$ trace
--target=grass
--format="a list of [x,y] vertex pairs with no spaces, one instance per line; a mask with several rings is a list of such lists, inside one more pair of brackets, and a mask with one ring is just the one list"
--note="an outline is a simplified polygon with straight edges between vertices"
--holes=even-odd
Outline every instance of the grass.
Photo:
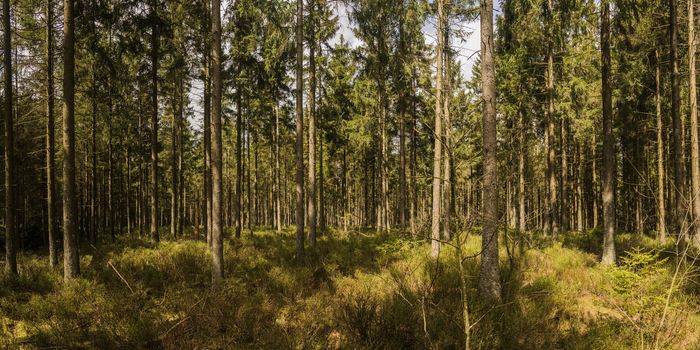
[[[294,239],[291,231],[279,233],[260,230],[239,240],[225,240],[226,279],[222,289],[213,293],[210,284],[210,257],[205,243],[185,240],[155,244],[141,241],[121,241],[95,248],[83,247],[81,278],[64,284],[60,272],[48,269],[45,254],[21,254],[19,277],[0,279],[0,348],[167,349],[260,348],[271,349],[457,349],[463,347],[461,296],[455,249],[445,245],[438,263],[429,258],[429,245],[398,233],[380,235],[369,231],[349,233],[332,232],[323,236],[302,265],[294,263]],[[558,244],[537,239],[534,234],[501,247],[501,267],[504,301],[502,305],[481,304],[476,291],[479,264],[478,256],[465,261],[472,326],[472,349],[622,349],[639,348],[684,349],[700,347],[697,276],[692,261],[680,265],[652,240],[627,234],[618,237],[621,258],[618,267],[602,268],[595,259],[599,232],[567,233]],[[479,255],[480,237],[470,235],[463,246],[465,256]],[[675,266],[683,267],[674,279]]]

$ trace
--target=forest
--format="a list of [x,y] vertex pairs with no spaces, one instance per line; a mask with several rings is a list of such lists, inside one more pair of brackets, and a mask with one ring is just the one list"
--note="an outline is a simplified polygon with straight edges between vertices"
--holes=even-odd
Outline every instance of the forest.
[[694,0],[178,0],[2,0],[1,133],[0,245],[4,246],[0,277],[0,349],[700,349],[700,153]]

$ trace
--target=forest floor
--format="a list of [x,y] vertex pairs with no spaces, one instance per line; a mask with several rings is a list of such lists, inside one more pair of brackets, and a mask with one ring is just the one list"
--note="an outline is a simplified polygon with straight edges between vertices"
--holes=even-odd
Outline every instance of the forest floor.
[[[168,349],[349,349],[463,348],[463,319],[458,265],[454,247],[445,245],[438,264],[429,258],[429,244],[398,233],[380,235],[370,231],[328,232],[308,253],[305,265],[294,264],[294,233],[259,230],[252,235],[247,231],[241,240],[225,239],[226,279],[221,291],[211,292],[209,255],[205,243],[186,239],[158,244],[123,239],[116,243],[82,247],[81,278],[64,284],[60,271],[48,268],[46,254],[22,254],[19,259],[20,277],[0,279],[0,348]],[[469,235],[463,246],[471,327],[471,347],[479,349],[583,349],[700,348],[700,277],[690,258],[680,265],[670,246],[659,246],[650,238],[633,235],[618,235],[619,267],[603,268],[596,262],[601,236],[596,232],[563,234],[557,243],[534,238],[536,234],[522,236],[501,246],[501,274],[504,300],[502,305],[484,305],[477,295],[479,235]]]

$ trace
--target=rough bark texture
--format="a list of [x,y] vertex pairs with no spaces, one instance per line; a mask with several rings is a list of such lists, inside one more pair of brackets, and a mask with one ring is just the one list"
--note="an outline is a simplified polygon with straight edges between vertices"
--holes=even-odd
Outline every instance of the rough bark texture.
[[64,57],[63,95],[64,99],[63,104],[63,207],[64,261],[64,276],[66,280],[76,277],[80,274],[77,229],[76,181],[75,168],[75,124],[74,101],[74,74],[75,68],[74,45],[74,17],[73,0],[64,0],[64,43],[63,47]]
[[212,251],[212,285],[216,287],[221,284],[224,276],[223,245],[223,218],[222,214],[223,196],[222,167],[222,138],[221,134],[222,92],[221,69],[221,27],[220,0],[212,0],[212,69],[213,79],[211,127],[212,131],[211,136],[212,147],[211,151],[212,177],[212,231],[211,235]]
[[695,66],[696,60],[695,52],[696,46],[694,28],[694,0],[688,0],[688,40],[689,88],[689,96],[691,131],[691,166],[692,196],[691,196],[693,212],[693,230],[692,239],[693,243],[696,247],[700,247],[700,225],[697,224],[700,217],[700,158],[699,149],[697,105],[696,68]]
[[47,226],[49,249],[49,259],[50,265],[53,269],[58,266],[58,257],[59,253],[56,238],[55,226],[56,224],[55,201],[56,196],[55,191],[55,127],[54,104],[54,88],[53,37],[53,25],[54,13],[52,0],[46,0],[46,53],[47,75],[46,97],[47,99],[46,152],[46,169],[47,191]]
[[296,102],[296,143],[295,147],[296,153],[296,250],[296,258],[299,263],[304,260],[304,170],[303,147],[304,128],[303,125],[303,0],[297,0],[296,17]]
[[483,109],[482,113],[483,131],[483,148],[484,170],[483,193],[483,224],[481,262],[479,278],[479,291],[483,298],[497,303],[501,302],[501,289],[499,273],[498,244],[498,181],[496,113],[496,94],[494,56],[493,21],[493,0],[482,0],[481,5],[481,41],[482,63],[482,97]]
[[660,74],[660,54],[658,48],[656,51],[656,96],[655,100],[656,106],[656,124],[657,148],[657,175],[658,185],[657,196],[658,218],[658,240],[665,243],[666,237],[666,220],[665,191],[664,187],[665,183],[664,175],[665,171],[664,164],[664,151],[663,134],[664,132],[663,125],[662,104]]
[[521,233],[526,231],[526,224],[525,189],[525,155],[527,148],[526,149],[525,129],[524,112],[519,111],[519,135],[520,151],[518,155],[518,229]]
[[672,121],[673,152],[674,166],[675,208],[675,217],[676,227],[682,240],[686,239],[688,235],[686,193],[686,187],[685,166],[683,160],[683,147],[682,128],[680,114],[680,88],[678,60],[678,39],[677,6],[677,0],[669,0],[670,14],[671,56],[672,72],[671,77],[672,99],[671,103]]
[[17,275],[17,263],[16,259],[17,251],[17,241],[15,224],[14,205],[14,173],[13,109],[13,92],[12,75],[11,42],[10,5],[10,0],[3,0],[3,9],[4,47],[4,88],[5,94],[4,109],[5,133],[4,144],[5,156],[4,158],[5,164],[5,234],[6,259],[5,270],[10,274]]
[[[310,80],[308,104],[309,104],[308,147],[308,171],[307,198],[307,219],[309,243],[311,247],[315,246],[316,242],[317,208],[316,207],[316,108],[315,104],[316,96],[316,75],[315,52],[315,35],[312,35],[309,41],[309,62]],[[311,16],[313,16],[313,1],[310,1],[310,8]],[[313,28],[313,18],[311,21]]]
[[438,41],[437,45],[436,64],[437,68],[436,73],[436,103],[435,107],[434,148],[432,191],[432,213],[431,236],[431,257],[436,258],[439,254],[441,245],[440,240],[441,200],[441,190],[442,180],[441,176],[442,154],[442,92],[443,66],[444,36],[440,34],[443,32],[444,12],[444,0],[437,0],[438,18],[438,27],[437,32]]
[[151,97],[152,101],[151,112],[151,185],[151,201],[150,224],[150,231],[152,239],[156,242],[159,242],[158,221],[158,216],[159,212],[158,207],[158,57],[159,53],[158,44],[158,29],[156,20],[157,4],[155,0],[152,5],[152,27],[151,40],[152,86]]
[[604,240],[602,258],[602,263],[606,265],[610,265],[614,264],[616,259],[614,238],[616,225],[615,198],[615,155],[614,138],[612,126],[612,94],[610,82],[611,74],[610,70],[611,66],[610,61],[610,12],[608,3],[604,1],[601,13],[601,37],[602,71],[603,146],[603,174],[602,178],[603,200]]

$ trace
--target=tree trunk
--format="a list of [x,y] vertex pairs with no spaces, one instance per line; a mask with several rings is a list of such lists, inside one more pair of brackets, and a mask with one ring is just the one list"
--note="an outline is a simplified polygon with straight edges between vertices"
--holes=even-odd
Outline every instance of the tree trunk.
[[444,132],[443,136],[444,150],[444,157],[443,161],[444,169],[443,174],[444,178],[444,182],[442,190],[443,212],[443,239],[450,240],[451,236],[450,228],[452,205],[452,191],[451,171],[452,173],[451,162],[452,153],[451,146],[451,128],[452,126],[450,112],[451,82],[450,60],[449,47],[449,29],[447,16],[445,13],[445,25],[443,29],[444,33],[443,48],[443,58],[444,62],[443,71],[444,76],[443,79],[444,88],[443,95],[444,105],[442,110],[442,114],[444,119]]
[[279,115],[279,107],[278,102],[275,102],[275,136],[274,140],[275,144],[275,162],[274,169],[275,169],[273,177],[274,177],[275,189],[274,193],[275,195],[274,203],[275,207],[275,217],[276,231],[279,233],[282,229],[282,217],[281,212],[282,208],[280,195],[281,191],[280,170],[280,146]]
[[47,224],[49,251],[49,259],[50,265],[53,269],[58,266],[58,257],[59,253],[57,244],[55,228],[56,223],[55,202],[56,195],[55,190],[55,129],[54,106],[54,86],[53,37],[53,29],[54,13],[52,0],[47,0],[46,3],[46,53],[47,75],[47,114],[46,147],[46,165],[47,187]]
[[431,235],[431,256],[436,259],[439,254],[441,246],[440,238],[441,210],[441,190],[442,180],[441,176],[442,156],[442,92],[443,66],[444,36],[442,35],[444,28],[444,0],[437,0],[438,16],[438,26],[437,33],[438,41],[437,45],[436,64],[437,68],[436,73],[436,97],[434,139],[434,151],[433,168],[432,191],[432,212]]
[[569,196],[568,159],[568,120],[566,116],[563,116],[561,122],[561,180],[560,185],[561,191],[561,204],[560,208],[561,212],[561,229],[565,234],[569,229]]
[[[15,222],[14,187],[14,149],[13,108],[12,62],[11,55],[11,41],[10,0],[3,0],[3,25],[5,34],[4,39],[4,81],[5,101],[4,108],[5,130],[4,148],[5,152],[5,236],[6,258],[5,270],[10,274],[17,275],[17,242]],[[73,215],[70,216],[72,227],[74,230]],[[72,39],[72,24],[68,24],[71,30],[71,41]],[[74,214],[75,202],[73,198],[73,212],[70,214]],[[69,12],[72,16],[72,3]],[[72,49],[72,41],[69,49]],[[74,176],[74,167],[72,170]]]
[[222,215],[223,193],[222,170],[222,137],[221,133],[222,109],[221,52],[221,27],[220,0],[212,0],[212,60],[213,82],[213,104],[211,125],[212,131],[211,135],[212,141],[211,157],[212,167],[212,260],[212,285],[217,289],[221,283],[224,277],[223,232]]
[[[80,272],[79,262],[78,241],[76,230],[77,211],[76,202],[75,149],[74,80],[75,63],[74,50],[74,13],[73,0],[64,0],[64,62],[63,93],[64,98],[63,107],[63,153],[64,157],[63,168],[63,222],[64,244],[64,279],[68,280],[77,277]],[[7,192],[6,197],[12,199],[12,192]],[[6,223],[8,228],[12,226],[9,219]],[[10,124],[7,129],[12,130]],[[10,183],[6,178],[6,184]],[[9,0],[5,0],[6,5]]]
[[156,18],[157,18],[157,5],[156,0],[152,2],[151,14],[153,23],[152,24],[151,42],[152,84],[151,129],[151,199],[151,214],[150,231],[152,239],[156,242],[159,242],[158,221],[158,215],[159,211],[158,202],[158,54],[159,56],[158,47],[158,30]]
[[175,88],[173,94],[171,135],[171,178],[172,183],[171,190],[171,215],[170,230],[171,238],[175,239],[177,236],[179,210],[178,208],[179,200],[178,196],[179,192],[178,188],[179,182],[177,167],[178,160],[177,149],[177,106],[176,108],[177,100],[177,88]]
[[692,194],[691,198],[693,211],[693,218],[691,227],[693,227],[692,239],[695,246],[700,248],[700,225],[697,224],[700,219],[700,163],[698,128],[697,103],[697,97],[695,57],[695,52],[696,46],[694,28],[694,1],[688,0],[688,36],[689,84],[689,95],[691,130],[691,160]]
[[656,94],[655,98],[656,108],[656,119],[657,155],[657,176],[658,184],[657,197],[658,219],[658,240],[663,243],[666,239],[666,218],[665,193],[664,186],[665,182],[664,175],[665,171],[664,164],[664,146],[663,135],[664,131],[663,126],[662,103],[660,75],[660,53],[658,49],[656,51],[656,74],[655,78],[656,86]]
[[603,131],[603,174],[602,178],[603,200],[604,240],[603,244],[602,263],[605,265],[614,265],[616,257],[614,237],[616,224],[615,191],[615,155],[614,138],[612,124],[612,90],[610,84],[611,75],[610,52],[610,12],[608,3],[604,1],[601,13],[601,42],[602,64],[602,87]]
[[497,303],[501,302],[501,288],[499,275],[498,228],[498,179],[497,146],[496,97],[493,31],[493,0],[482,0],[480,10],[482,69],[482,94],[483,110],[482,114],[483,130],[483,154],[484,170],[483,193],[483,224],[481,262],[479,278],[479,291],[483,298]]
[[526,224],[525,191],[525,156],[527,149],[525,135],[525,126],[524,113],[521,108],[519,111],[519,141],[520,145],[518,155],[518,225],[518,229],[521,233],[526,231]]
[[554,68],[553,57],[554,53],[553,32],[553,7],[552,0],[547,0],[547,17],[550,39],[548,42],[547,57],[546,83],[547,99],[547,111],[546,111],[548,147],[547,161],[549,190],[549,220],[552,239],[556,240],[560,227],[560,219],[558,207],[558,194],[556,156],[556,147],[554,105]]
[[[316,228],[317,220],[316,197],[316,108],[315,104],[316,100],[316,75],[315,52],[316,41],[314,32],[309,41],[309,63],[310,81],[308,102],[309,106],[308,129],[308,173],[307,198],[307,218],[309,246],[314,247],[316,243]],[[314,26],[314,2],[309,0],[309,11],[312,18],[311,25]]]
[[303,127],[303,36],[303,0],[297,0],[296,17],[296,118],[296,186],[296,258],[298,262],[302,262],[304,258],[304,170],[303,147],[304,128]]
[[678,61],[678,34],[677,11],[677,0],[669,0],[670,10],[671,59],[672,67],[671,81],[672,89],[672,99],[671,103],[672,117],[672,124],[674,163],[674,186],[676,190],[675,201],[676,217],[676,229],[679,230],[679,240],[686,240],[688,234],[686,194],[686,184],[685,169],[683,153],[682,129],[680,113],[680,87]]

